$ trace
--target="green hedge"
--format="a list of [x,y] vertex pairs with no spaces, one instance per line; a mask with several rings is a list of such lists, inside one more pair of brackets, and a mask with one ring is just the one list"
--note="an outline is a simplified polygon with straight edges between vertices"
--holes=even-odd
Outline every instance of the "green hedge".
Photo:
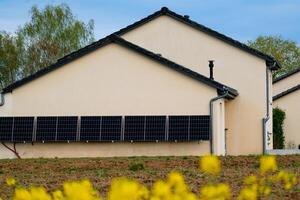
[[273,148],[276,149],[283,149],[284,147],[285,140],[283,127],[284,121],[286,117],[286,115],[284,111],[279,108],[274,108],[273,111]]

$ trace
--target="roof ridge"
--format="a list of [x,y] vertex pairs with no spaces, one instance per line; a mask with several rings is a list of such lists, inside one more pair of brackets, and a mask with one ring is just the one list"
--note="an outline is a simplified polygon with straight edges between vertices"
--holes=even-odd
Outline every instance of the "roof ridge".
[[232,45],[245,51],[256,56],[266,60],[266,62],[267,66],[271,69],[277,69],[281,67],[277,60],[271,56],[264,53],[245,44],[221,33],[205,26],[184,16],[180,15],[166,7],[162,7],[161,9],[153,13],[142,19],[131,24],[126,27],[114,32],[114,34],[121,35],[126,33],[133,29],[146,23],[162,15],[166,15],[178,20],[191,26],[197,29],[221,40]]
[[278,82],[295,74],[299,72],[300,72],[300,67],[298,67],[294,69],[289,72],[286,73],[278,77],[273,80],[273,84]]

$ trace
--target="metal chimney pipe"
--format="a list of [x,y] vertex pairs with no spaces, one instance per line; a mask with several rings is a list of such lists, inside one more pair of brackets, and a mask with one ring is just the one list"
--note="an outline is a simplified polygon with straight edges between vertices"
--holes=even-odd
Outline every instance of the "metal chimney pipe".
[[214,80],[213,71],[214,64],[214,60],[209,60],[210,76],[210,79]]

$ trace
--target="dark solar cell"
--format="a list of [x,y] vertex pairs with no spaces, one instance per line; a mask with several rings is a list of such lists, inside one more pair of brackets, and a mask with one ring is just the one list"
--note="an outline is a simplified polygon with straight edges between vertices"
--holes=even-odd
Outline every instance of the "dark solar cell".
[[121,127],[122,117],[120,116],[104,116],[102,117],[101,130],[101,140],[104,141],[117,141],[121,140]]
[[78,117],[72,116],[74,117],[58,117],[57,132],[57,140],[60,141],[74,141],[76,140],[77,128]]
[[56,117],[37,117],[36,135],[36,141],[55,141],[56,139],[56,134],[57,122],[58,118]]
[[165,132],[166,126],[166,116],[146,116],[145,135],[145,140],[148,141],[156,141],[156,140],[160,141],[165,140],[165,136],[166,130]]
[[190,140],[209,140],[209,123],[210,119],[209,116],[190,116]]
[[13,123],[13,117],[0,117],[0,141],[7,142],[12,140]]
[[33,137],[33,131],[34,117],[14,117],[13,135],[13,141],[18,142],[28,141],[32,141]]
[[124,141],[144,141],[145,139],[145,116],[126,116],[125,119]]
[[100,140],[101,124],[101,117],[99,116],[83,116],[85,117],[81,117],[80,134],[80,140],[83,141],[98,141]]
[[189,138],[189,116],[169,116],[169,131],[168,140],[171,141],[177,140],[178,141],[187,141]]

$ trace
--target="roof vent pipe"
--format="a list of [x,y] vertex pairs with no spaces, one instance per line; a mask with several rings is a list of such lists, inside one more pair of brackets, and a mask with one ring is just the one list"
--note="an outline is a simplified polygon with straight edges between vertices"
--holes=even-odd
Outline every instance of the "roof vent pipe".
[[214,64],[214,60],[209,60],[210,76],[210,79],[213,80],[214,80],[213,71]]

